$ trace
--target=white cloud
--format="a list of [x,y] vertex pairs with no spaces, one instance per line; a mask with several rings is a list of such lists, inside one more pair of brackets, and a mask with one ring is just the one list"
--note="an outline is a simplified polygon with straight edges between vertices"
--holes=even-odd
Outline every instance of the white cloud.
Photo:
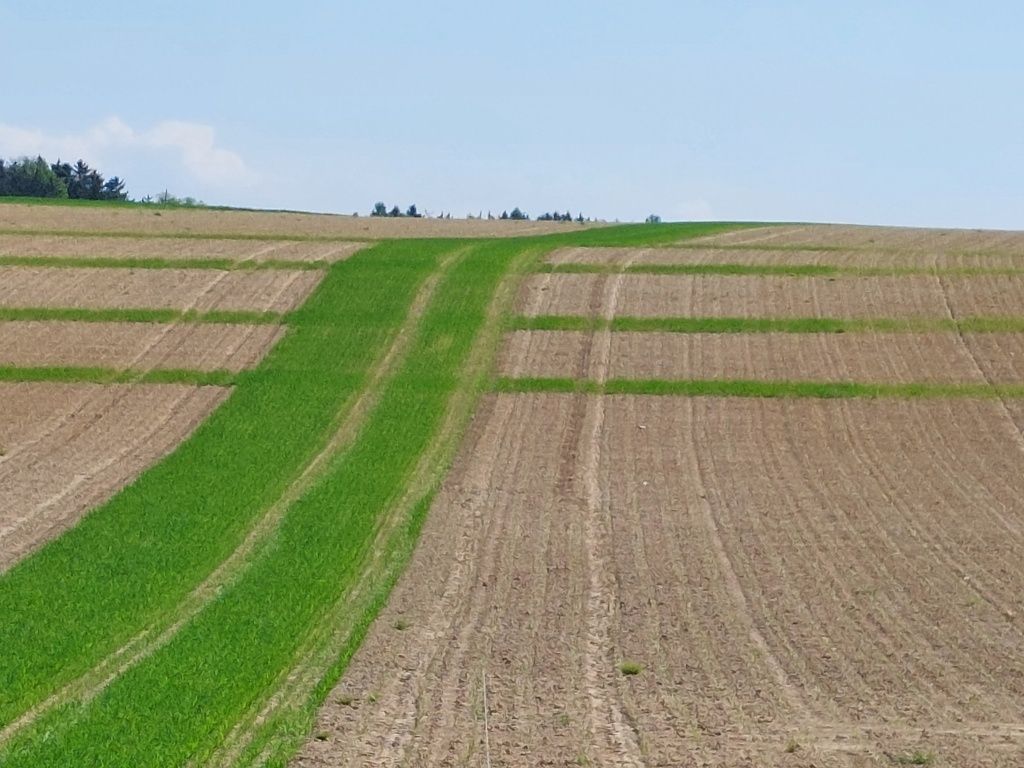
[[135,154],[170,155],[193,180],[215,187],[236,187],[254,182],[257,174],[248,167],[240,155],[217,145],[214,127],[202,124],[182,121],[163,121],[146,130],[137,131],[117,117],[109,117],[82,134],[53,135],[0,122],[0,156],[7,157],[42,155],[52,161],[58,158],[71,161],[82,158],[95,165],[104,165],[126,153]]

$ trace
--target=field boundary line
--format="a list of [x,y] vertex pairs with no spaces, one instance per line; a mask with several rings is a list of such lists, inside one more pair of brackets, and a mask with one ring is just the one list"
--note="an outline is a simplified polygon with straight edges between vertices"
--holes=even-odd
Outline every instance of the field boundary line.
[[272,270],[295,271],[321,271],[329,268],[330,263],[324,260],[257,260],[253,257],[235,258],[183,258],[179,259],[162,257],[88,257],[0,255],[0,267],[33,267],[63,269],[174,269],[229,271]]
[[355,236],[266,234],[226,233],[200,233],[177,231],[157,232],[121,230],[77,230],[0,228],[0,236],[99,238],[142,239],[169,239],[192,240],[297,242],[351,243],[372,243],[394,239],[392,238]]
[[207,386],[232,387],[246,372],[234,372],[224,369],[205,371],[190,369],[146,369],[62,366],[0,366],[0,382],[21,383],[36,383],[51,382],[113,384],[159,384],[176,383]]
[[38,308],[0,308],[0,322],[34,321],[105,322],[187,323],[244,324],[278,324],[285,323],[290,313],[251,311],[231,311],[213,310],[209,311],[150,309],[145,308],[125,309]]
[[961,267],[915,266],[857,266],[818,264],[743,264],[724,262],[683,263],[669,264],[612,264],[572,262],[564,263],[544,263],[535,270],[535,274],[613,274],[679,276],[722,276],[811,277],[857,278],[864,277],[945,276],[1008,276],[1024,274],[1024,259],[1021,267],[985,267],[965,266]]
[[[536,249],[525,248],[517,255],[498,285],[488,307],[487,315],[459,375],[459,383],[447,403],[444,419],[427,449],[420,456],[402,495],[379,518],[376,531],[359,568],[360,575],[343,595],[332,605],[319,624],[311,629],[296,655],[295,663],[281,674],[281,683],[272,696],[237,723],[208,767],[264,766],[272,757],[291,756],[307,737],[308,724],[335,685],[392,591],[418,541],[418,529],[455,456],[480,395],[487,389],[487,383],[496,356],[506,315],[514,301],[516,290],[529,261],[539,256]],[[275,730],[275,723],[288,723],[292,718],[301,724]],[[414,530],[406,530],[410,518],[415,522]]]
[[621,315],[611,319],[581,315],[517,315],[510,320],[508,330],[552,331],[593,331],[607,329],[617,332],[645,333],[650,332],[685,333],[783,333],[806,334],[877,333],[934,333],[953,332],[976,333],[1024,333],[1024,316],[979,316],[895,319],[890,318],[794,317],[789,318],[763,317],[664,316],[652,317]]
[[155,635],[153,625],[140,632],[93,667],[89,672],[70,682],[46,699],[0,730],[0,747],[49,711],[73,700],[88,703],[120,676],[168,643],[179,631],[224,589],[241,578],[249,566],[267,546],[288,508],[315,483],[327,462],[351,445],[379,397],[380,384],[396,370],[414,335],[411,331],[417,326],[441,277],[468,249],[462,248],[442,258],[438,268],[421,285],[408,311],[406,321],[398,328],[388,349],[373,368],[363,389],[355,399],[346,399],[337,410],[334,430],[324,446],[296,476],[281,495],[255,524],[236,549],[169,614],[163,617],[164,628]]
[[494,383],[495,392],[543,392],[568,393],[577,392],[602,395],[637,395],[778,398],[809,398],[828,399],[851,398],[884,398],[905,399],[928,398],[998,398],[1024,399],[1024,385],[954,384],[933,384],[919,383],[897,384],[787,380],[713,379],[610,379],[604,383],[590,379],[530,377],[500,377]]

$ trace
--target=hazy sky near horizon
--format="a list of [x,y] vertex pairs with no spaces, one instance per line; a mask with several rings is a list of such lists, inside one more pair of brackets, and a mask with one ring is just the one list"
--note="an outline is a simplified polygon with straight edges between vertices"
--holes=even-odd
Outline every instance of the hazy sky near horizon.
[[172,4],[55,1],[0,6],[4,33],[0,157],[41,153],[49,159],[83,157],[109,175],[123,175],[134,197],[164,190],[218,204],[366,213],[376,200],[459,216],[520,206],[532,214],[555,209],[633,221],[654,212],[666,219],[797,220],[1024,229],[1024,5],[1012,2],[670,2],[519,2],[494,5],[454,0],[377,3],[180,1]]

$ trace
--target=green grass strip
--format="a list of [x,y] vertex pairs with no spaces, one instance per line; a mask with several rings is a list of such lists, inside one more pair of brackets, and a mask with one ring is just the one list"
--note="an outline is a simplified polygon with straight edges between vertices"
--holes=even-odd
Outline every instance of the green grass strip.
[[777,398],[817,398],[821,399],[856,398],[1024,398],[1024,386],[1011,385],[963,384],[933,384],[921,383],[889,384],[779,380],[655,380],[612,379],[601,385],[594,381],[557,378],[500,378],[493,388],[499,392],[579,392],[603,394]]
[[461,371],[500,280],[521,246],[495,244],[474,249],[444,277],[424,315],[410,351],[397,373],[385,384],[379,402],[356,442],[288,512],[272,547],[230,588],[154,655],[119,678],[82,709],[33,729],[4,759],[4,766],[105,765],[111,768],[203,764],[237,720],[255,701],[269,697],[280,674],[290,667],[307,631],[361,573],[361,561],[373,542],[379,517],[401,498],[422,454],[430,448],[461,379]]
[[177,383],[201,386],[232,386],[237,383],[241,374],[220,370],[206,372],[182,369],[162,369],[146,371],[121,370],[97,367],[22,367],[0,366],[0,382],[54,382],[77,383]]
[[0,255],[0,266],[14,266],[56,268],[87,268],[156,269],[206,269],[226,271],[249,270],[288,270],[303,271],[325,269],[328,265],[326,261],[253,260],[243,260],[219,258],[187,258],[133,257],[124,258],[110,257],[19,256]]
[[[384,238],[353,235],[319,235],[278,233],[210,232],[206,233],[177,231],[161,232],[133,230],[36,229],[0,227],[0,236],[95,238],[109,238],[151,240],[193,240],[263,242],[338,243],[363,243],[380,241]],[[433,241],[437,238],[418,238],[422,242]]]
[[124,641],[169,612],[240,543],[254,520],[277,499],[329,438],[338,417],[356,399],[370,371],[401,327],[418,287],[436,267],[442,254],[460,246],[443,241],[432,243],[390,243],[369,249],[333,266],[303,307],[290,315],[291,329],[255,370],[243,375],[231,397],[175,452],[73,528],[0,577],[0,723],[6,723],[120,647]]
[[638,264],[624,265],[593,263],[544,263],[539,265],[536,271],[540,273],[597,274],[703,275],[732,276],[828,277],[899,277],[920,275],[933,276],[1008,276],[1024,274],[1024,268],[990,267],[866,267],[819,264],[751,264],[717,263]]
[[748,275],[765,276],[834,276],[844,274],[843,269],[832,265],[803,265],[769,264],[756,265],[720,263],[668,264],[635,264],[627,266],[617,265],[581,263],[568,263],[558,264],[544,263],[538,267],[537,272],[581,274],[604,274],[627,273],[665,275],[713,275],[736,276]]
[[756,222],[683,222],[655,224],[630,224],[583,228],[578,227],[568,232],[534,236],[533,241],[554,247],[649,247],[661,245],[671,246],[683,240],[712,235],[745,228],[767,226]]
[[995,333],[1024,333],[1024,317],[966,317],[955,321],[945,318],[914,318],[906,319],[884,318],[851,319],[837,318],[749,318],[727,317],[646,317],[618,316],[609,323],[605,319],[580,316],[543,315],[534,317],[518,316],[511,318],[506,326],[510,330],[567,331],[588,331],[608,329],[618,332],[725,333],[915,333],[942,332]]
[[213,311],[199,312],[194,310],[184,311],[169,309],[94,309],[72,308],[0,308],[0,321],[63,321],[96,322],[196,323],[253,324],[277,324],[285,321],[287,316],[280,313],[247,311]]

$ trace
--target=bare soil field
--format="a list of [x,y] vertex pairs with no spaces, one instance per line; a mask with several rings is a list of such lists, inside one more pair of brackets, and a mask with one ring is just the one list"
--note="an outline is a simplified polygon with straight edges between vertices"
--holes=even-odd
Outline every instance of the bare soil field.
[[[814,277],[622,274],[616,314],[643,317],[681,316],[742,317],[942,318],[951,316],[941,281],[931,276]],[[595,315],[593,297],[602,293],[609,276],[598,274],[538,274],[525,279],[519,297],[518,309],[525,315]],[[961,314],[1008,314],[993,311],[997,306],[1024,306],[1024,281],[1000,275],[1000,295],[993,297],[984,292],[994,284],[987,277],[949,278],[948,283],[953,309]]]
[[325,708],[295,765],[888,766],[925,754],[937,766],[1017,766],[1024,760],[1024,598],[1024,465],[1020,416],[997,401],[780,400],[562,395],[501,395],[488,398],[429,517],[411,565]]
[[316,261],[333,262],[347,258],[367,244],[360,242],[308,242],[243,239],[239,240],[161,237],[132,238],[128,237],[64,236],[24,234],[14,235],[0,235],[0,256],[79,258],[90,258],[231,259],[246,261]]
[[568,248],[555,251],[547,261],[553,264],[584,264],[619,266],[628,261],[634,264],[660,266],[722,264],[753,266],[767,265],[828,266],[843,268],[893,269],[937,269],[950,270],[965,269],[1024,270],[1024,249],[1018,254],[993,252],[979,253],[947,253],[912,250],[904,251],[877,250],[794,250],[706,248],[679,248],[635,249],[617,248]]
[[[981,384],[988,380],[1000,383],[1024,383],[1024,334],[972,334],[967,345],[956,333],[858,333],[836,334],[739,333],[716,334],[691,333],[624,333],[611,333],[607,378],[646,379],[730,379],[840,381],[871,383]],[[508,334],[499,361],[499,374],[517,377],[568,377],[593,379],[597,375],[590,357],[591,334],[583,332],[521,331]]]
[[977,334],[963,334],[964,341],[987,379],[993,383],[1004,384],[1017,384],[1024,383],[1024,335],[1010,333],[981,333]]
[[782,246],[875,249],[879,248],[924,251],[935,253],[998,251],[1015,255],[1024,255],[1024,231],[932,229],[846,225],[810,224],[806,225],[783,225],[743,229],[695,239],[689,242],[711,246],[752,245],[767,247]]
[[6,406],[0,411],[0,570],[4,570],[48,540],[75,524],[81,516],[131,482],[142,470],[159,460],[189,435],[208,414],[227,397],[228,389],[179,385],[108,385],[45,383],[0,383],[0,398]]
[[17,321],[0,323],[0,366],[37,367],[63,366],[74,367],[102,367],[123,370],[185,369],[201,371],[226,370],[236,372],[255,366],[284,332],[284,328],[275,325],[119,323]]
[[319,270],[258,270],[228,271],[204,269],[170,269],[148,270],[97,268],[0,267],[0,307],[17,308],[107,308],[130,309],[140,308],[208,311],[213,310],[290,311],[302,303],[322,277]]
[[291,236],[354,239],[449,237],[510,237],[577,230],[585,226],[591,228],[603,225],[556,222],[373,217],[281,212],[201,209],[151,209],[144,207],[100,207],[10,204],[0,204],[0,230],[36,232],[120,232],[156,235],[180,234],[242,236]]
[[1019,316],[1024,313],[1024,275],[981,275],[983,276],[962,277],[958,276],[941,278],[942,290],[947,294],[950,311],[955,317],[972,316]]

